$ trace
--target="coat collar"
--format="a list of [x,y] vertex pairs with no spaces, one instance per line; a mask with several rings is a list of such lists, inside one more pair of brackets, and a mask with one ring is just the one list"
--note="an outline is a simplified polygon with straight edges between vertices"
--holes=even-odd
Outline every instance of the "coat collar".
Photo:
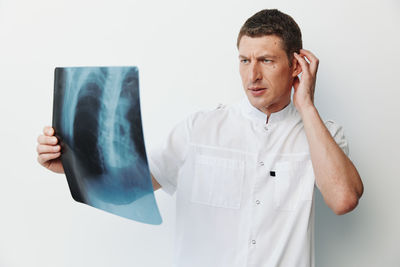
[[[257,122],[265,124],[267,123],[267,114],[264,113],[255,107],[251,104],[246,96],[242,100],[240,104],[241,108],[242,111],[245,116]],[[292,103],[291,101],[288,105],[279,111],[270,114],[270,116],[268,120],[268,124],[273,124],[278,123],[282,121],[286,118],[293,112],[295,108]]]

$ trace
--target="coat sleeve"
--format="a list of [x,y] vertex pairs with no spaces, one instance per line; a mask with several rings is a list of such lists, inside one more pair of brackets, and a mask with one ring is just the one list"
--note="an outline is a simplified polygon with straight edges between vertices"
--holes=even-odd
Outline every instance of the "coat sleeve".
[[186,159],[189,145],[189,139],[191,127],[191,115],[189,117],[175,126],[168,135],[163,145],[156,147],[149,152],[148,162],[150,171],[163,190],[170,195],[174,194],[176,190],[178,182],[178,175],[181,167]]

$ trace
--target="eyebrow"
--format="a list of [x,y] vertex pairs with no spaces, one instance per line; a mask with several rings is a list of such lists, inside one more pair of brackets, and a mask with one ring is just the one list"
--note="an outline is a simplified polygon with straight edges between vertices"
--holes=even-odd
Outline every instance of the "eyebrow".
[[[278,57],[276,56],[271,55],[267,54],[263,54],[265,55],[262,55],[256,58],[258,59],[271,58],[275,59]],[[239,58],[242,58],[247,59],[248,57],[241,55],[239,55]]]

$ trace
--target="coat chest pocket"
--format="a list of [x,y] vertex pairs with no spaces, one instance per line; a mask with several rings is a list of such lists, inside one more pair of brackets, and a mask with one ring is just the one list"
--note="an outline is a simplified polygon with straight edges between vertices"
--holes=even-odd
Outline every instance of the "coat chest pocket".
[[191,199],[192,202],[204,204],[216,207],[229,208],[236,209],[240,208],[244,175],[245,171],[245,161],[236,159],[229,159],[225,158],[201,155],[196,155],[194,163],[194,174]]
[[282,211],[293,211],[297,206],[300,201],[308,200],[312,200],[314,190],[314,177],[311,160],[292,160],[275,163],[275,176],[273,178],[274,191],[273,189],[273,200],[275,209]]

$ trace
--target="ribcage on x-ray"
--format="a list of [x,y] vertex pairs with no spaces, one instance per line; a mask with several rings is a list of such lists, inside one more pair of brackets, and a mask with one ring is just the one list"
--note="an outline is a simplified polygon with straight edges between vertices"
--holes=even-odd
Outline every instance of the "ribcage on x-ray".
[[[73,138],[75,146],[80,149],[75,153],[79,161],[85,166],[87,166],[88,173],[88,177],[95,177],[96,175],[100,175],[105,172],[105,169],[102,152],[98,143],[98,135],[100,128],[98,117],[102,109],[101,104],[102,88],[94,81],[89,81],[83,85],[79,92],[73,126]],[[92,155],[89,157],[84,155]],[[94,80],[93,78],[89,80]]]
[[69,67],[55,69],[55,82],[53,114],[53,125],[62,147],[61,158],[72,197],[77,201],[131,219],[152,224],[160,224],[162,220],[154,196],[146,155],[143,137],[140,109],[138,71],[137,67]]
[[144,148],[139,105],[131,105],[139,102],[138,90],[131,90],[138,87],[137,68],[96,68],[74,69],[67,69],[68,83],[64,94],[63,117],[63,130],[69,133],[69,147],[74,148],[73,152],[80,166],[80,170],[75,170],[77,176],[83,175],[86,182],[90,187],[91,193],[95,195],[101,195],[102,199],[116,204],[128,202],[136,198],[147,185],[143,184],[143,180],[132,179],[132,177],[148,175],[147,165]]

